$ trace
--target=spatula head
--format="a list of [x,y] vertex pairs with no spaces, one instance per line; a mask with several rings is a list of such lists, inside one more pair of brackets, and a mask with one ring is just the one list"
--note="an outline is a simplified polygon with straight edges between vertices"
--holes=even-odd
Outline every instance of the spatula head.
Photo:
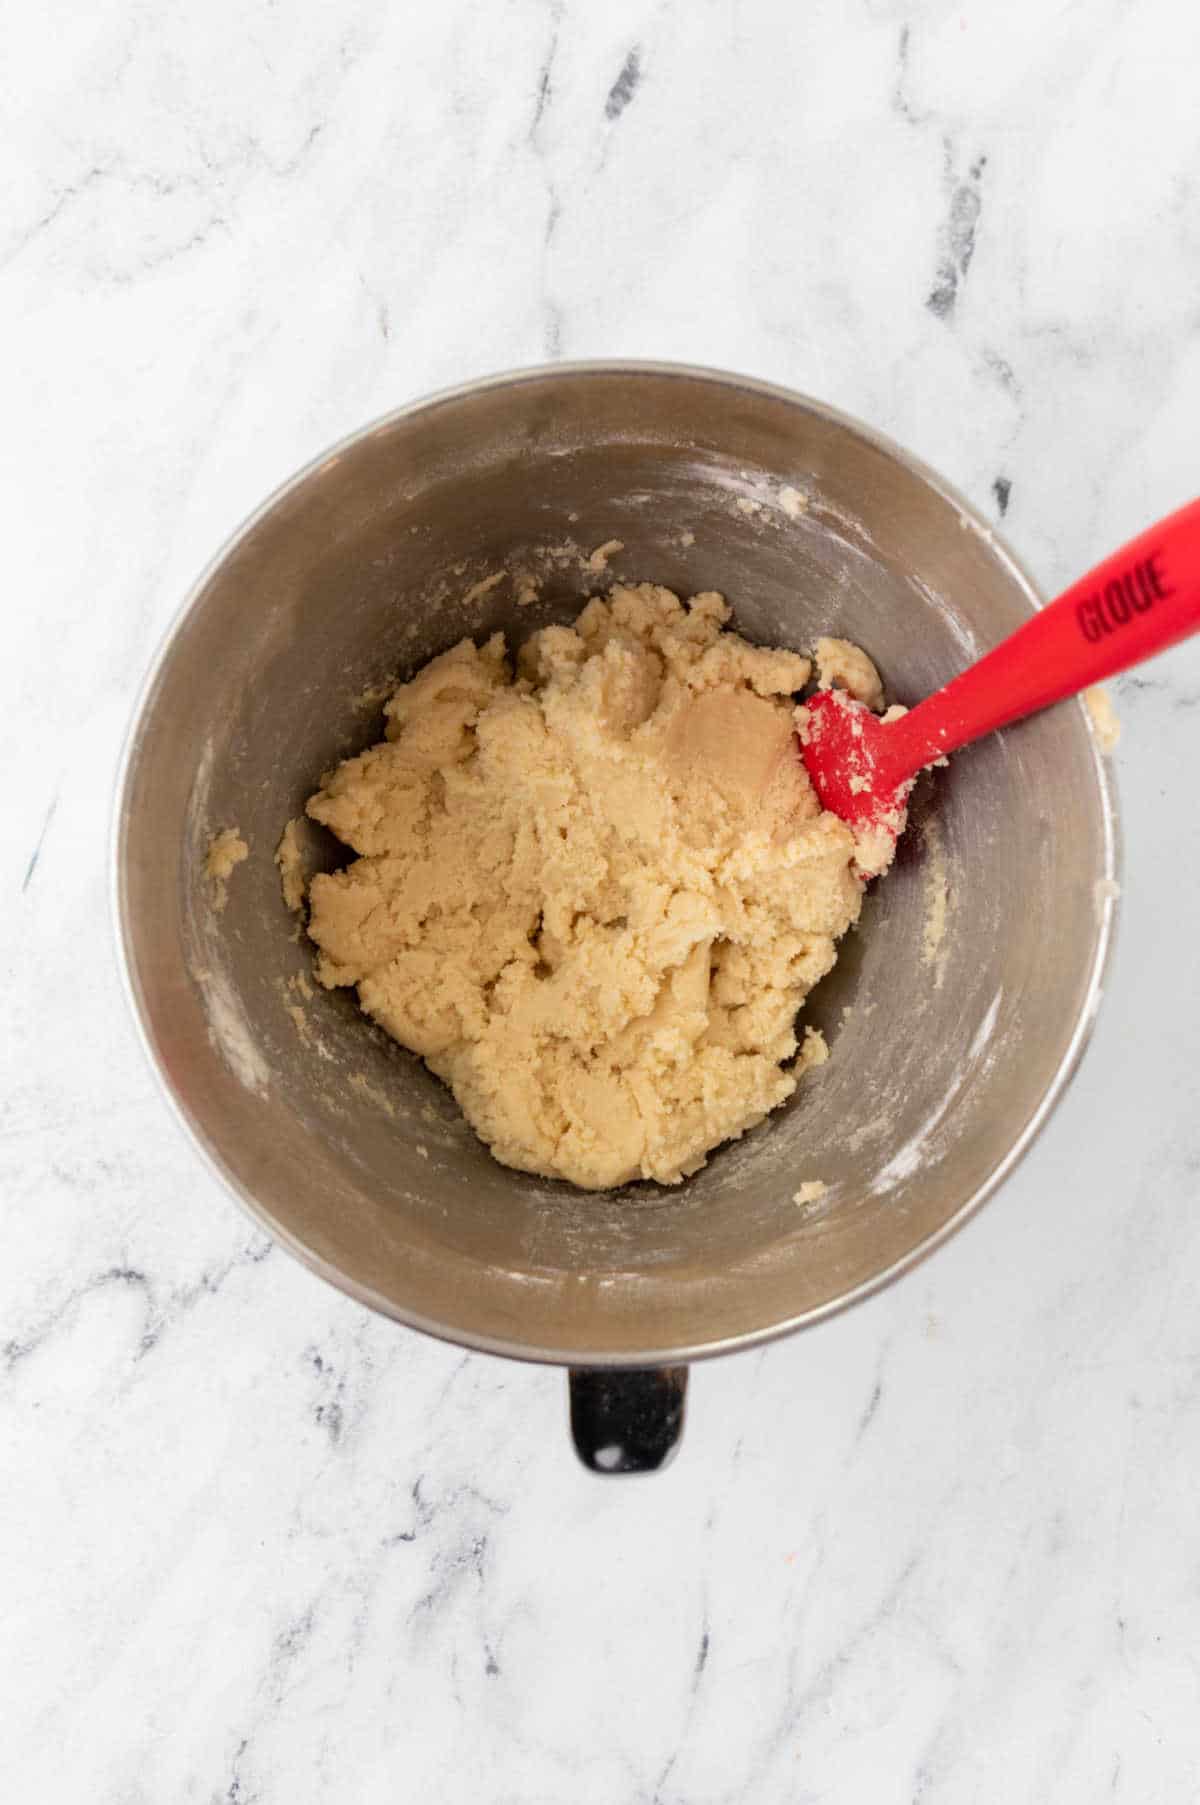
[[888,774],[889,761],[884,741],[889,727],[865,705],[838,688],[816,692],[802,710],[798,737],[802,761],[823,807],[841,818],[853,829],[859,842],[858,866],[863,875],[872,875],[885,868],[906,820],[906,804],[914,779],[896,784]]

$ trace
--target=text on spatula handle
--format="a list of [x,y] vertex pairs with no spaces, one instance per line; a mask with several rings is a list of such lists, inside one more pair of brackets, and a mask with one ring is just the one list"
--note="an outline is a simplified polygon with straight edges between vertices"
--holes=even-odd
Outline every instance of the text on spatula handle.
[[1169,599],[1176,592],[1166,584],[1161,566],[1162,554],[1156,551],[1137,561],[1129,570],[1105,583],[1102,589],[1083,599],[1076,605],[1076,616],[1084,638],[1093,643],[1125,626],[1137,615],[1146,613],[1159,601]]

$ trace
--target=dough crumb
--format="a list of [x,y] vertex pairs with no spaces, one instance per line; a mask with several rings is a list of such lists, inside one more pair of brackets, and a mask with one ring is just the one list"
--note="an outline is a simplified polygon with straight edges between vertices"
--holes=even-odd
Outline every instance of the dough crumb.
[[875,666],[865,652],[847,640],[823,636],[817,640],[814,650],[819,688],[823,690],[838,687],[845,689],[851,697],[878,713],[883,707],[883,686]]
[[596,547],[591,553],[586,562],[586,566],[589,571],[599,574],[607,571],[609,559],[624,549],[624,543],[618,539],[611,539]]
[[519,608],[528,607],[537,601],[540,595],[541,581],[529,571],[519,570],[513,573],[516,604]]
[[283,900],[290,912],[297,913],[303,909],[306,891],[306,879],[299,839],[300,819],[291,819],[285,826],[274,856],[280,875]]
[[762,505],[760,501],[747,497],[739,497],[736,504],[739,511],[748,516],[753,516],[761,513]]
[[779,503],[784,513],[791,519],[797,519],[808,510],[808,498],[804,493],[789,485],[784,485],[779,492]]
[[249,847],[236,826],[221,830],[212,837],[209,843],[205,860],[205,872],[211,887],[211,906],[215,912],[223,912],[228,900],[228,881],[236,866],[249,856]]
[[756,647],[728,628],[729,604],[712,591],[684,603],[665,587],[616,584],[608,597],[591,599],[573,624],[535,631],[513,660],[500,633],[480,645],[466,638],[419,670],[386,704],[386,739],[326,775],[306,810],[359,855],[341,871],[311,878],[309,934],[319,949],[315,975],[324,987],[355,986],[362,1009],[449,1085],[470,1124],[503,1164],[599,1190],[642,1178],[675,1184],[704,1164],[710,1149],[755,1127],[830,1057],[823,1035],[796,1020],[805,996],[835,964],[837,942],[862,909],[861,847],[845,823],[821,809],[794,746],[795,697],[811,677],[811,660],[789,649]]
[[481,579],[467,589],[461,600],[461,606],[466,607],[481,599],[503,582],[506,574],[502,569],[492,573]]
[[826,1195],[828,1187],[823,1181],[817,1180],[803,1182],[793,1196],[793,1201],[796,1205],[803,1206],[818,1201]]
[[685,529],[680,535],[679,544],[686,549],[692,547],[695,542],[695,533],[690,529]]
[[1096,685],[1084,691],[1083,696],[1102,754],[1110,758],[1116,751],[1121,735],[1121,724],[1108,691],[1102,686]]

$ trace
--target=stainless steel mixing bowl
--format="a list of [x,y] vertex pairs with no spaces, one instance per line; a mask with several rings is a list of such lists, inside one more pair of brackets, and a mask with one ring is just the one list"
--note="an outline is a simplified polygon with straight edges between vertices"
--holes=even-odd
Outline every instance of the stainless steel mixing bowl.
[[[310,952],[282,904],[273,850],[324,769],[379,736],[381,686],[471,632],[522,635],[551,619],[567,619],[613,575],[726,593],[750,639],[805,648],[823,631],[859,641],[879,663],[891,698],[912,703],[1026,618],[1039,598],[1006,549],[948,486],[892,445],[821,405],[758,382],[675,366],[595,365],[533,370],[470,386],[399,411],[346,441],[283,487],[235,537],[196,586],[150,675],[130,738],[117,813],[115,861],[120,931],[132,999],[152,1058],[183,1122],[233,1192],[276,1238],[353,1297],[414,1327],[475,1348],[573,1367],[576,1444],[601,1469],[657,1464],[681,1418],[682,1363],[809,1325],[893,1279],[959,1226],[1012,1168],[1060,1095],[1094,1020],[1112,924],[1116,845],[1114,798],[1083,707],[1068,704],[965,750],[918,791],[913,829],[806,1014],[824,1029],[833,1055],[780,1111],[678,1188],[639,1185],[598,1197],[497,1165],[424,1066],[368,1025],[348,993],[302,993]],[[252,848],[217,914],[202,867],[210,834],[235,825]],[[305,829],[313,867],[335,868],[346,854],[316,829]],[[943,869],[950,899],[945,939],[927,956]],[[616,539],[607,575],[589,567],[589,552]],[[808,1204],[795,1198],[813,1180],[827,1189]]]

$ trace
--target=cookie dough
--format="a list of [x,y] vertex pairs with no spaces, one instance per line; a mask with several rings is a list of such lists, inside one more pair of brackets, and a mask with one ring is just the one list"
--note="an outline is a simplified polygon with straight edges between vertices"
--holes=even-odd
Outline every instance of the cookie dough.
[[[386,704],[386,740],[328,773],[306,810],[361,856],[343,870],[311,880],[309,933],[320,949],[316,973],[323,986],[356,986],[362,1008],[446,1082],[479,1135],[505,1165],[599,1189],[642,1178],[672,1183],[701,1166],[712,1147],[744,1133],[793,1093],[804,1071],[828,1057],[821,1035],[795,1021],[803,998],[835,962],[837,939],[859,915],[863,892],[851,829],[819,806],[794,748],[795,694],[810,680],[811,660],[792,651],[757,648],[725,628],[731,610],[717,593],[698,594],[686,606],[667,589],[644,583],[589,602],[573,627],[551,626],[531,636],[511,669],[502,635],[479,647],[466,639],[427,665]],[[858,648],[822,641],[822,672],[882,702],[877,674]]]

